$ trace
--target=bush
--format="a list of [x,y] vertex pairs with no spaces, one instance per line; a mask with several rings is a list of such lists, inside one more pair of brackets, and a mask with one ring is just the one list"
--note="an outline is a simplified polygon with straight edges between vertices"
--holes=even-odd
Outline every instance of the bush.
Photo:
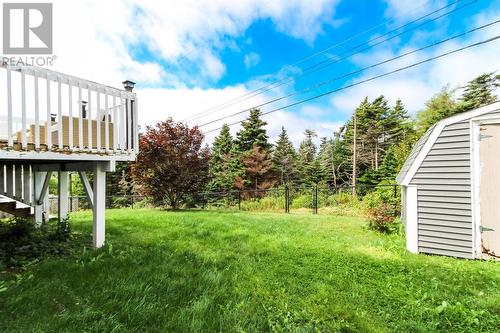
[[253,199],[245,200],[241,202],[241,209],[246,211],[253,210],[284,210],[285,200],[284,196],[280,197],[274,196],[267,196],[260,199]]
[[118,197],[112,197],[111,206],[111,207],[116,208],[128,207],[131,206],[132,199],[131,198],[131,197],[120,196]]
[[395,197],[393,187],[387,186],[383,187],[379,187],[374,191],[367,194],[363,200],[364,210],[369,222],[369,227],[374,230],[385,233],[393,233],[397,232],[401,229],[399,220],[400,210],[400,195],[398,190]]
[[304,194],[300,194],[291,200],[291,208],[295,209],[300,208],[312,208],[312,194],[310,193],[302,193]]
[[21,219],[17,218],[0,222],[0,267],[20,267],[47,256],[66,255],[81,247],[85,244],[90,243],[90,236],[83,236],[71,232],[70,227],[70,221],[66,220],[59,224],[57,221],[50,221],[37,228],[32,219]]

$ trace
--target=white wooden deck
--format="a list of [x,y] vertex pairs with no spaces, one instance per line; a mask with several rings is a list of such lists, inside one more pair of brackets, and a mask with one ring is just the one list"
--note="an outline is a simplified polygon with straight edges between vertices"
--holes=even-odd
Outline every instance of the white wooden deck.
[[2,65],[0,72],[0,86],[6,87],[0,91],[0,159],[51,160],[97,160],[134,160],[138,149],[138,132],[137,119],[138,107],[136,93],[118,89],[94,82],[42,68],[27,66],[16,66]]
[[[138,151],[138,107],[136,94],[130,90],[123,90],[42,68],[26,66],[17,67],[3,64],[0,68],[0,210],[19,217],[32,216],[38,224],[47,219],[50,213],[47,203],[49,185],[52,174],[57,173],[59,202],[58,213],[59,220],[66,220],[68,211],[69,179],[69,171],[78,172],[93,211],[93,243],[96,248],[104,245],[105,235],[105,208],[106,172],[114,171],[116,161],[134,161]],[[93,172],[93,184],[89,180],[85,172]],[[125,81],[130,89],[134,83]]]

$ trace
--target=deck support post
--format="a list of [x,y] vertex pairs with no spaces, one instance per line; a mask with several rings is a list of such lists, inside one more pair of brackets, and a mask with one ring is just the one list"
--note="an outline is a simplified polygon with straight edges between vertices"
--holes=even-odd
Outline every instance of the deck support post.
[[106,169],[104,163],[96,163],[93,170],[94,171],[93,188],[93,244],[95,248],[99,248],[104,245],[105,237],[105,197]]
[[58,174],[58,219],[59,223],[60,223],[68,218],[69,206],[69,172],[65,171],[59,171]]
[[42,194],[43,186],[47,172],[40,172],[34,171],[33,174],[34,179],[33,184],[34,187],[32,192],[33,194],[33,201],[32,199],[34,210],[34,217],[36,225],[39,226],[43,223],[44,202],[39,202],[40,198],[45,197]]
[[50,207],[48,191],[49,191],[49,184],[52,174],[51,170],[47,172],[33,171],[34,178],[32,195],[34,196],[33,200],[34,214],[36,224],[39,226],[45,221],[48,221],[49,217],[49,213]]

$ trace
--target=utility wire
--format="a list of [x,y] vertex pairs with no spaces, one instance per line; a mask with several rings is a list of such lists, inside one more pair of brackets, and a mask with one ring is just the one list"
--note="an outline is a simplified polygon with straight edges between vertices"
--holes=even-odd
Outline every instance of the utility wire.
[[[193,121],[212,113],[223,109],[266,92],[294,81],[295,78],[304,76],[308,74],[316,72],[341,61],[367,50],[414,30],[439,19],[452,13],[460,10],[478,1],[479,0],[474,0],[462,6],[453,9],[436,17],[411,28],[403,31],[393,36],[371,45],[339,59],[327,59],[303,69],[303,73],[277,80],[247,93],[241,96],[217,106],[191,116],[183,120],[184,121],[188,120]],[[337,56],[342,56],[367,44],[374,42],[387,36],[399,30],[424,19],[449,7],[463,0],[457,0],[445,6],[424,15],[418,18],[378,36],[371,39],[366,42],[357,45],[343,52]],[[344,41],[338,45],[345,45]],[[333,46],[325,50],[329,50],[336,46]],[[324,64],[327,64],[319,68],[316,68]],[[354,38],[350,38],[346,42],[351,40]],[[324,50],[317,53],[325,51]]]
[[[302,100],[289,104],[285,106],[270,110],[261,114],[262,116],[293,107],[294,106],[305,103],[309,101],[329,95],[343,90],[363,84],[377,79],[397,73],[420,65],[458,52],[474,47],[486,44],[494,41],[500,39],[500,35],[475,43],[441,54],[437,56],[431,57],[421,61],[391,71],[362,80],[346,86],[331,90],[321,94]],[[219,127],[205,132],[203,133],[207,134],[221,129],[223,127]],[[239,121],[228,124],[228,126],[232,126],[240,123],[243,121]]]
[[482,25],[467,31],[433,43],[425,46],[399,55],[360,69],[347,73],[311,86],[307,88],[288,94],[249,108],[231,114],[199,125],[198,127],[203,127],[240,114],[245,113],[253,109],[268,105],[287,98],[300,94],[308,92],[323,86],[334,82],[360,73],[402,58],[407,56],[439,45],[464,36],[499,23],[500,23],[500,19],[495,21]]
[[[268,84],[247,93],[241,96],[201,112],[185,118],[182,122],[189,120],[193,120],[199,117],[202,117],[204,113],[211,111],[216,111],[220,108],[223,109],[230,106],[247,99],[257,95],[253,95],[248,97],[241,100],[240,99],[247,96],[287,79],[288,78],[283,79],[274,81]],[[352,40],[358,37],[368,33],[385,24],[394,20],[395,19],[389,19],[379,24],[345,40],[339,43],[333,45],[323,50],[317,52],[294,63],[290,65],[288,65],[289,67],[297,65],[316,56],[324,53],[339,46],[343,45]],[[440,11],[449,7],[461,1],[462,0],[457,0],[449,4],[423,16],[416,19],[373,39],[367,42],[376,40],[385,36],[393,32],[412,24]],[[361,44],[356,47],[358,47],[364,44]],[[421,6],[416,8],[417,9],[423,6]],[[271,90],[268,89],[264,91]]]

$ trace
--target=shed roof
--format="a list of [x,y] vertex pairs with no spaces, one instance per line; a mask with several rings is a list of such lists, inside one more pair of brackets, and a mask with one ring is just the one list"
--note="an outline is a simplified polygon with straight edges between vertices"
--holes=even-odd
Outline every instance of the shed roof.
[[496,102],[491,104],[444,119],[432,126],[418,141],[413,148],[410,154],[396,178],[397,183],[403,185],[408,185],[414,176],[426,156],[441,133],[445,126],[460,122],[500,110],[500,102]]

